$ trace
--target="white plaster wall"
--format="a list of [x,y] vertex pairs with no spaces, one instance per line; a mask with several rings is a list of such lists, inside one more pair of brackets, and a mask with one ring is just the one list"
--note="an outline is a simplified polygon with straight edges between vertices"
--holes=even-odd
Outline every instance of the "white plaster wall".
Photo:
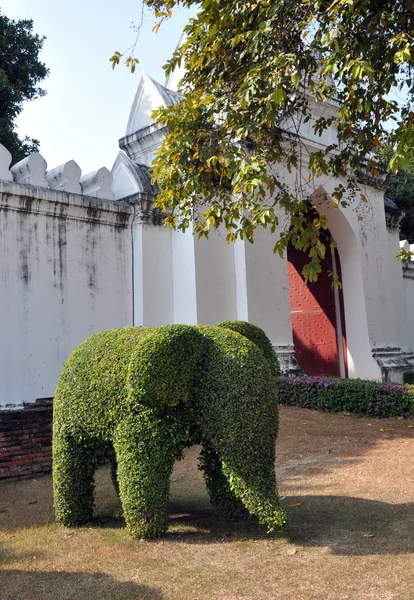
[[254,243],[245,242],[245,259],[247,302],[247,320],[262,328],[265,332],[274,346],[292,346],[293,342],[290,306],[290,298],[287,265],[287,260],[274,253],[273,249],[277,236],[267,231],[256,229]]
[[328,101],[324,103],[316,102],[312,97],[308,95],[307,99],[309,103],[309,109],[310,117],[309,121],[304,122],[304,116],[300,113],[290,115],[286,117],[281,126],[284,130],[297,135],[306,143],[310,143],[314,146],[324,148],[329,145],[338,143],[338,135],[336,127],[333,124],[325,129],[320,135],[314,131],[314,126],[317,120],[323,117],[327,119],[337,116],[340,106],[333,101]]
[[[179,84],[181,80],[185,74],[185,69],[182,63],[178,66],[166,77],[165,83],[165,87],[172,90],[177,91],[179,90]],[[186,36],[183,32],[178,43],[176,49],[177,51],[181,47],[186,40]]]
[[372,214],[372,219],[369,217],[360,222],[360,237],[363,247],[361,256],[370,340],[373,347],[383,347],[398,346],[399,342],[398,330],[395,316],[394,305],[393,280],[390,270],[389,255],[390,249],[385,222],[385,214],[383,198],[383,194],[371,189],[368,196]]
[[410,349],[414,349],[414,264],[408,266],[407,271],[405,272],[403,281],[404,287],[404,293],[406,310],[405,315],[407,342]]
[[247,286],[246,263],[246,241],[239,238],[234,243],[233,247],[234,253],[235,282],[236,304],[236,309],[237,319],[247,321],[249,320],[249,311]]
[[235,277],[234,254],[233,246],[226,243],[225,238],[225,233],[220,230],[212,230],[208,239],[195,240],[195,260],[197,295],[197,316],[199,324],[215,324],[221,321],[237,318],[236,282]]
[[399,239],[399,230],[387,230],[388,248],[388,255],[390,278],[389,284],[392,294],[392,301],[395,321],[397,329],[398,341],[398,346],[403,349],[414,348],[410,344],[408,334],[406,313],[407,315],[406,304],[406,299],[402,265],[401,261],[396,258],[396,254],[400,250]]
[[172,257],[174,308],[174,322],[192,325],[197,324],[197,298],[195,264],[195,238],[191,230],[186,230],[184,233],[180,231],[171,231],[172,253]]
[[162,326],[174,322],[173,264],[171,238],[171,231],[165,227],[157,227],[142,223],[136,223],[134,227],[134,324],[142,326]]
[[[132,324],[131,249],[129,226],[117,226],[117,213],[96,208],[110,204],[62,193],[12,184],[14,192],[20,191],[22,195],[9,194],[2,183],[0,196],[0,407],[34,402],[37,398],[53,396],[60,370],[74,347],[93,332]],[[31,197],[24,196],[30,190]]]

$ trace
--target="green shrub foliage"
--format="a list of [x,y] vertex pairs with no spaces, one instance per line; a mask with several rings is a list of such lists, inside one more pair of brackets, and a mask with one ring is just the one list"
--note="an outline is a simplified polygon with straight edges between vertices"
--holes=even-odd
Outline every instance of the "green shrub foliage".
[[277,378],[280,374],[280,366],[276,355],[270,341],[262,329],[248,322],[242,321],[225,321],[218,324],[219,327],[223,327],[236,332],[246,337],[262,350],[269,363],[273,375]]
[[167,510],[170,474],[175,460],[181,457],[183,449],[197,443],[202,445],[201,462],[212,503],[224,518],[235,518],[248,512],[273,531],[286,521],[277,495],[274,467],[277,430],[277,382],[278,364],[269,341],[260,329],[247,323],[230,322],[215,326],[172,325],[159,328],[125,328],[106,331],[90,337],[73,351],[60,376],[54,400],[53,451],[53,479],[56,520],[68,526],[78,525],[91,520],[93,508],[93,477],[97,466],[105,460],[111,460],[113,477],[118,488],[128,531],[135,538],[160,537],[167,529]]
[[403,373],[403,380],[405,384],[414,384],[414,371],[407,371]]
[[357,379],[345,379],[320,376],[310,376],[292,377],[280,376],[279,399],[280,404],[292,405],[332,412],[345,411],[379,417],[414,416],[414,387],[400,384]]

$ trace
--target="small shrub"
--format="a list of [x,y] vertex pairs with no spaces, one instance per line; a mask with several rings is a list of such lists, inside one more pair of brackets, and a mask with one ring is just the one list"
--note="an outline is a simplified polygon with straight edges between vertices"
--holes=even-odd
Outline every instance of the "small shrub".
[[414,371],[407,371],[403,373],[403,380],[405,384],[414,384]]
[[279,399],[280,404],[296,406],[332,412],[345,411],[379,417],[414,416],[414,387],[390,383],[383,383],[369,380],[332,378],[323,376],[310,376],[290,377],[280,376]]
[[272,531],[284,523],[285,516],[277,495],[274,466],[277,429],[277,408],[278,364],[269,341],[260,329],[247,323],[229,322],[218,326],[200,326],[174,325],[157,328],[121,328],[93,335],[75,349],[62,370],[54,400],[53,460],[54,501],[56,518],[63,525],[74,526],[90,521],[93,510],[93,477],[96,467],[106,458],[112,462],[112,473],[117,483],[128,531],[136,539],[161,536],[168,528],[169,479],[175,459],[180,458],[184,448],[196,444],[202,444],[201,462],[212,503],[224,517],[233,518],[249,512]]

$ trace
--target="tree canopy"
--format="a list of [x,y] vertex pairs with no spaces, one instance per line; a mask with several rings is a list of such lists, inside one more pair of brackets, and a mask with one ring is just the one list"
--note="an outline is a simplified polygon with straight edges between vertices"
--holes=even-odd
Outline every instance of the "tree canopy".
[[[311,281],[315,279],[326,251],[322,235],[327,226],[326,219],[316,217],[309,207],[309,188],[289,190],[271,164],[282,163],[290,170],[303,166],[300,137],[292,130],[287,136],[284,126],[287,118],[302,122],[310,119],[310,100],[332,103],[337,107],[332,116],[320,116],[312,126],[318,134],[334,125],[338,139],[324,149],[309,152],[306,165],[310,179],[321,174],[337,177],[339,181],[331,200],[338,207],[360,192],[360,182],[367,176],[378,178],[377,149],[384,144],[391,144],[394,149],[389,165],[394,171],[407,166],[407,157],[414,138],[413,79],[414,45],[414,0],[214,0],[144,0],[161,21],[172,16],[174,7],[198,5],[199,11],[185,28],[186,39],[165,67],[167,74],[182,63],[186,69],[182,82],[183,98],[181,103],[157,111],[156,120],[169,130],[154,163],[154,176],[160,186],[158,205],[168,213],[167,224],[182,229],[193,226],[200,236],[207,236],[210,229],[225,224],[230,242],[240,237],[253,241],[255,229],[261,226],[277,232],[275,250],[283,253],[289,243],[307,252],[311,260],[304,273]],[[280,229],[280,208],[292,218]]]
[[38,85],[48,74],[47,67],[38,59],[45,38],[33,33],[33,20],[23,20],[13,21],[0,12],[0,142],[11,152],[13,161],[16,162],[37,149],[40,142],[29,138],[20,139],[15,130],[15,120],[22,110],[24,101],[35,99],[45,93]]

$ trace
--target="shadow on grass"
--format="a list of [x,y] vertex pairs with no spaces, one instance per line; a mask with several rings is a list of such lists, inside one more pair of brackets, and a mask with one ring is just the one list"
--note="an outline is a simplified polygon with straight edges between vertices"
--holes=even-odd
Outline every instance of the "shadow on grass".
[[329,546],[333,554],[349,556],[393,554],[405,554],[414,553],[414,503],[394,504],[352,497],[311,495],[313,496],[296,496],[284,499],[287,506],[301,504],[295,508],[288,508],[288,523],[284,531],[290,541],[302,546]]
[[[173,505],[170,507],[169,522],[169,529],[165,535],[157,539],[148,540],[150,543],[165,542],[165,541],[190,544],[210,544],[220,542],[233,542],[241,539],[264,540],[283,536],[280,532],[276,534],[267,534],[265,527],[259,525],[254,517],[230,522],[225,521],[215,514],[211,507],[198,508],[194,507],[189,508],[182,506],[178,507]],[[95,527],[99,529],[125,529],[125,522],[122,516],[96,516],[92,522],[88,523],[86,527]]]
[[[354,556],[414,553],[414,503],[394,504],[354,497],[321,495],[305,495],[295,494],[284,499],[284,503],[287,508],[288,522],[282,532],[270,534],[252,518],[244,521],[226,522],[220,520],[209,505],[189,505],[184,501],[169,504],[169,531],[158,541],[199,545],[223,543],[230,543],[242,540],[260,540],[285,539],[298,546],[309,547],[328,547],[333,554],[343,556]],[[108,513],[95,517],[86,527],[105,529],[124,529],[125,525],[123,517],[116,513]],[[0,564],[4,565],[17,559],[11,550],[0,549]],[[158,543],[153,540],[149,543]]]
[[162,600],[163,596],[155,588],[131,582],[121,582],[114,580],[111,576],[101,573],[67,572],[33,572],[18,570],[2,570],[0,574],[0,594],[1,600],[29,599],[34,600],[73,600],[77,599],[98,600]]
[[[242,540],[267,540],[284,538],[298,546],[313,547],[329,547],[334,555],[354,556],[414,553],[414,503],[394,504],[352,497],[334,496],[293,496],[284,499],[288,514],[288,522],[282,532],[270,534],[253,519],[228,523],[218,520],[211,510],[192,510],[187,512],[181,507],[174,507],[174,511],[170,515],[170,529],[160,541],[170,541],[175,543],[198,544],[224,543]],[[124,528],[123,518],[96,518],[94,523],[96,527]]]

